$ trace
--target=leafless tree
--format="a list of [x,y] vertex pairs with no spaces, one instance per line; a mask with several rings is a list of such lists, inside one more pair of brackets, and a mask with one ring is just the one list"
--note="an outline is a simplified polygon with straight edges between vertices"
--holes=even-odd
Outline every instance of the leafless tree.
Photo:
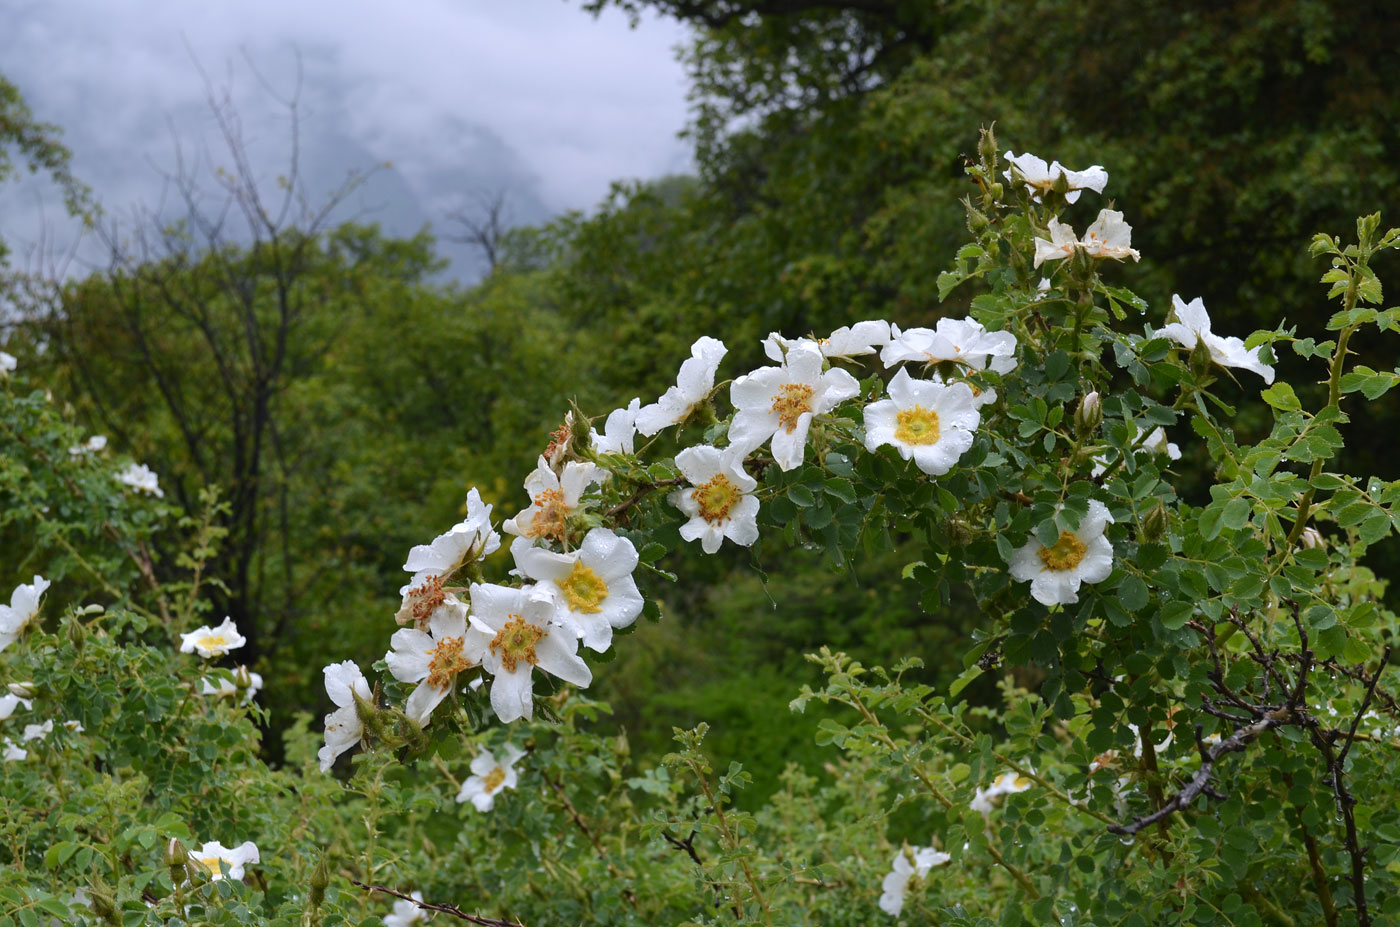
[[504,188],[491,189],[478,189],[469,194],[470,202],[447,213],[447,219],[459,230],[454,233],[443,235],[447,240],[467,244],[478,249],[487,262],[489,272],[494,272],[498,264],[503,240],[511,225],[511,213],[508,203],[508,192]]

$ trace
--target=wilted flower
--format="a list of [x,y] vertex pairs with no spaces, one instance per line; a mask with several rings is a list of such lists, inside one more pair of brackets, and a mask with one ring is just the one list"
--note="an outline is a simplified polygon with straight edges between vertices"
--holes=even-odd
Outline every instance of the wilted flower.
[[406,701],[404,713],[420,726],[426,725],[432,712],[452,691],[459,674],[479,664],[480,655],[468,656],[465,647],[467,636],[467,607],[456,601],[434,611],[428,622],[428,631],[406,628],[396,631],[391,638],[391,649],[385,656],[386,664],[395,678],[402,682],[418,684]]
[[639,562],[638,552],[630,541],[605,528],[596,528],[589,532],[578,549],[568,553],[558,553],[530,545],[525,539],[518,539],[511,548],[520,572],[537,582],[537,588],[552,595],[557,606],[554,622],[572,628],[584,645],[598,652],[606,651],[610,646],[614,629],[632,625],[645,603],[632,576]]
[[1104,535],[1105,528],[1113,519],[1106,506],[1097,500],[1089,500],[1088,509],[1076,531],[1062,530],[1055,544],[1047,547],[1034,534],[1027,543],[1014,552],[1010,565],[1011,576],[1018,581],[1031,581],[1031,595],[1044,605],[1077,603],[1080,583],[1097,583],[1108,577],[1112,570],[1113,548]]
[[605,472],[592,463],[573,461],[565,463],[562,474],[557,476],[542,456],[535,470],[526,477],[524,487],[532,500],[531,505],[503,524],[504,531],[532,540],[547,539],[562,542],[567,535],[567,520],[577,510],[582,493]]
[[198,850],[189,854],[189,862],[201,866],[207,873],[211,881],[218,881],[225,878],[221,864],[226,864],[228,868],[227,877],[236,880],[243,879],[246,865],[260,863],[259,850],[253,842],[247,841],[232,849],[225,848],[220,842],[205,842]]
[[503,788],[515,789],[519,777],[513,765],[526,754],[514,746],[507,744],[498,760],[491,751],[484,750],[473,759],[470,766],[473,775],[463,782],[456,799],[459,803],[471,801],[478,811],[485,812],[493,808],[495,794]]
[[418,545],[411,549],[403,569],[415,575],[401,594],[407,595],[409,589],[420,586],[429,576],[445,578],[465,563],[488,556],[500,547],[501,537],[491,526],[492,505],[483,502],[477,489],[473,487],[467,495],[467,517],[428,545]]
[[803,460],[807,435],[813,416],[827,412],[843,401],[859,394],[859,384],[849,372],[836,368],[823,371],[823,356],[810,342],[795,345],[789,350],[781,366],[761,368],[735,380],[731,388],[731,400],[736,410],[728,431],[731,444],[750,452],[771,438],[774,461],[785,471],[797,467]]
[[601,454],[633,454],[640,400],[635,397],[626,407],[617,409],[608,415],[601,433],[595,431],[592,438],[594,452]]
[[1108,181],[1107,171],[1101,165],[1094,165],[1082,171],[1073,171],[1063,167],[1057,160],[1048,165],[1043,159],[1027,152],[1017,156],[1008,150],[1004,155],[1016,171],[1009,169],[1003,172],[1004,179],[1013,183],[1020,179],[1032,190],[1032,199],[1036,202],[1041,202],[1043,194],[1052,191],[1062,176],[1067,187],[1065,202],[1071,204],[1076,202],[1082,190],[1088,189],[1100,194]]
[[725,537],[743,546],[751,546],[758,537],[756,518],[760,505],[753,493],[758,483],[743,470],[744,450],[735,446],[720,450],[706,444],[682,450],[675,458],[676,466],[693,487],[678,489],[670,494],[669,501],[690,518],[680,529],[680,536],[686,541],[700,540],[705,553],[716,553]]
[[227,616],[217,628],[202,626],[191,632],[181,634],[182,642],[180,649],[182,653],[196,652],[204,658],[223,656],[233,649],[241,647],[246,643],[246,639],[238,631],[231,618]]
[[37,616],[43,595],[51,582],[36,574],[32,583],[19,585],[13,590],[9,606],[0,604],[0,651],[2,651],[17,639],[27,625]]
[[115,477],[120,482],[142,492],[162,498],[164,494],[158,485],[158,478],[154,471],[144,464],[138,464],[132,463]]
[[896,917],[901,913],[911,880],[926,877],[933,867],[945,864],[951,859],[950,855],[931,847],[916,849],[905,847],[898,852],[892,863],[892,871],[885,876],[882,883],[882,893],[878,903],[881,910]]
[[865,445],[872,452],[881,445],[893,445],[905,460],[913,459],[920,470],[930,475],[945,475],[971,446],[980,420],[971,388],[965,383],[944,384],[940,382],[912,379],[902,367],[891,380],[888,387],[889,399],[881,400],[864,407]]
[[1204,343],[1212,361],[1220,366],[1241,368],[1257,373],[1268,385],[1273,383],[1275,373],[1272,367],[1261,360],[1259,347],[1246,349],[1242,340],[1236,337],[1223,337],[1212,334],[1210,319],[1201,299],[1197,297],[1187,304],[1175,293],[1172,298],[1174,311],[1177,321],[1163,326],[1157,333],[1171,339],[1189,350],[1196,349],[1198,342]]
[[352,660],[326,666],[323,670],[326,692],[338,708],[324,717],[325,743],[318,753],[321,771],[329,771],[338,756],[352,748],[361,741],[364,735],[364,727],[355,698],[368,703],[373,697],[367,681],[358,667]]
[[670,425],[681,424],[691,416],[697,407],[707,399],[713,387],[718,366],[728,350],[721,341],[704,335],[693,344],[691,358],[682,363],[676,385],[668,389],[658,401],[641,408],[635,417],[635,427],[643,436],[651,436]]
[[467,632],[466,653],[493,676],[490,693],[491,703],[500,720],[507,723],[522,717],[532,718],[532,668],[538,666],[541,670],[581,687],[591,684],[591,670],[577,654],[578,641],[572,631],[552,621],[555,608],[551,597],[530,587],[519,589],[489,584],[473,584],[470,591],[471,601],[470,627]]

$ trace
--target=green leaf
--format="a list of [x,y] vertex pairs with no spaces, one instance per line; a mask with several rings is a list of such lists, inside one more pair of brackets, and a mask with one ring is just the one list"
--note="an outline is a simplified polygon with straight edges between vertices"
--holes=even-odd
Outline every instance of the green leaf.
[[1137,612],[1147,605],[1150,597],[1148,589],[1144,581],[1136,575],[1127,575],[1118,586],[1118,598],[1122,605],[1130,612]]
[[1177,630],[1185,626],[1195,610],[1194,604],[1187,602],[1168,602],[1162,607],[1159,618],[1164,627],[1170,630]]
[[1280,380],[1261,393],[1261,397],[1271,406],[1282,411],[1297,411],[1302,409],[1301,405],[1291,385],[1285,381]]

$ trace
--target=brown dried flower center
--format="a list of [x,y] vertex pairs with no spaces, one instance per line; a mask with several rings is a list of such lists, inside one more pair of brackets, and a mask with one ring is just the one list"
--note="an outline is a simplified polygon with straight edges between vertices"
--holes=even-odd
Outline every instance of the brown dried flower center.
[[714,476],[709,480],[694,489],[691,494],[699,509],[698,515],[708,523],[713,524],[725,521],[734,507],[740,502],[744,493],[723,473]]
[[1082,562],[1087,552],[1087,545],[1071,532],[1062,530],[1056,544],[1051,547],[1042,547],[1037,553],[1047,569],[1057,571],[1072,570]]
[[436,575],[431,575],[423,583],[409,591],[410,611],[414,625],[421,629],[425,627],[433,612],[445,603],[446,599],[441,577]]
[[506,777],[506,771],[502,768],[497,766],[484,778],[484,789],[488,794],[492,793],[498,789],[504,781]]
[[427,678],[428,685],[437,689],[447,688],[451,685],[456,675],[472,666],[471,661],[462,654],[464,637],[444,637],[433,650],[429,651],[429,674]]
[[772,411],[778,414],[781,425],[789,434],[796,429],[801,414],[812,412],[811,400],[813,393],[813,387],[803,384],[784,384],[779,389],[772,402]]
[[526,536],[533,538],[547,538],[562,542],[567,532],[567,519],[569,512],[562,490],[556,489],[546,489],[535,495],[533,502],[537,510],[526,532]]
[[906,445],[930,445],[936,443],[940,436],[940,428],[939,417],[936,411],[916,405],[912,408],[898,411],[896,418],[895,438]]
[[507,672],[515,673],[518,663],[522,661],[532,666],[538,663],[535,646],[545,635],[545,630],[525,621],[519,614],[512,614],[490,644],[491,652],[499,654],[502,668]]

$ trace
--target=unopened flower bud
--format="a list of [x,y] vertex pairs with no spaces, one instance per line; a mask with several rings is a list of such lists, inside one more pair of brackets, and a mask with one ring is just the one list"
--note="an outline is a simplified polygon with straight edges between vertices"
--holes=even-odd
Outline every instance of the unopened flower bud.
[[252,685],[251,675],[246,665],[239,665],[234,675],[233,680],[235,687],[240,690],[248,690]]
[[94,874],[87,890],[92,909],[101,919],[114,927],[120,927],[121,922],[117,914],[115,907],[114,897],[111,890],[101,878]]
[[189,858],[187,850],[177,838],[170,838],[165,846],[164,852],[166,865],[168,866],[170,878],[173,885],[179,886],[190,879],[186,866]]
[[329,874],[325,855],[322,854],[311,874],[309,886],[309,903],[312,908],[318,908],[324,899],[325,890],[329,883]]
[[17,682],[8,684],[7,688],[9,692],[19,698],[28,699],[35,697],[36,691],[34,682]]
[[1300,543],[1303,548],[1308,549],[1325,549],[1325,540],[1322,534],[1314,527],[1309,526],[1305,528],[1300,537]]
[[985,214],[975,208],[969,206],[967,209],[967,222],[969,230],[974,234],[979,234],[989,227],[990,223]]
[[998,181],[993,181],[988,186],[988,193],[991,199],[999,201],[1004,197],[1004,187],[1002,183]]
[[86,630],[77,616],[71,616],[68,622],[67,631],[67,635],[75,650],[80,651],[83,649],[87,635]]
[[1143,540],[1147,542],[1155,542],[1165,534],[1168,524],[1168,514],[1164,505],[1159,501],[1144,517],[1142,523],[1142,532]]
[[994,133],[994,124],[981,130],[978,145],[978,155],[983,163],[994,169],[998,158],[998,145]]
[[1083,396],[1074,416],[1074,425],[1077,436],[1081,439],[1088,438],[1097,431],[1103,420],[1103,412],[1100,396],[1097,391],[1092,391]]

